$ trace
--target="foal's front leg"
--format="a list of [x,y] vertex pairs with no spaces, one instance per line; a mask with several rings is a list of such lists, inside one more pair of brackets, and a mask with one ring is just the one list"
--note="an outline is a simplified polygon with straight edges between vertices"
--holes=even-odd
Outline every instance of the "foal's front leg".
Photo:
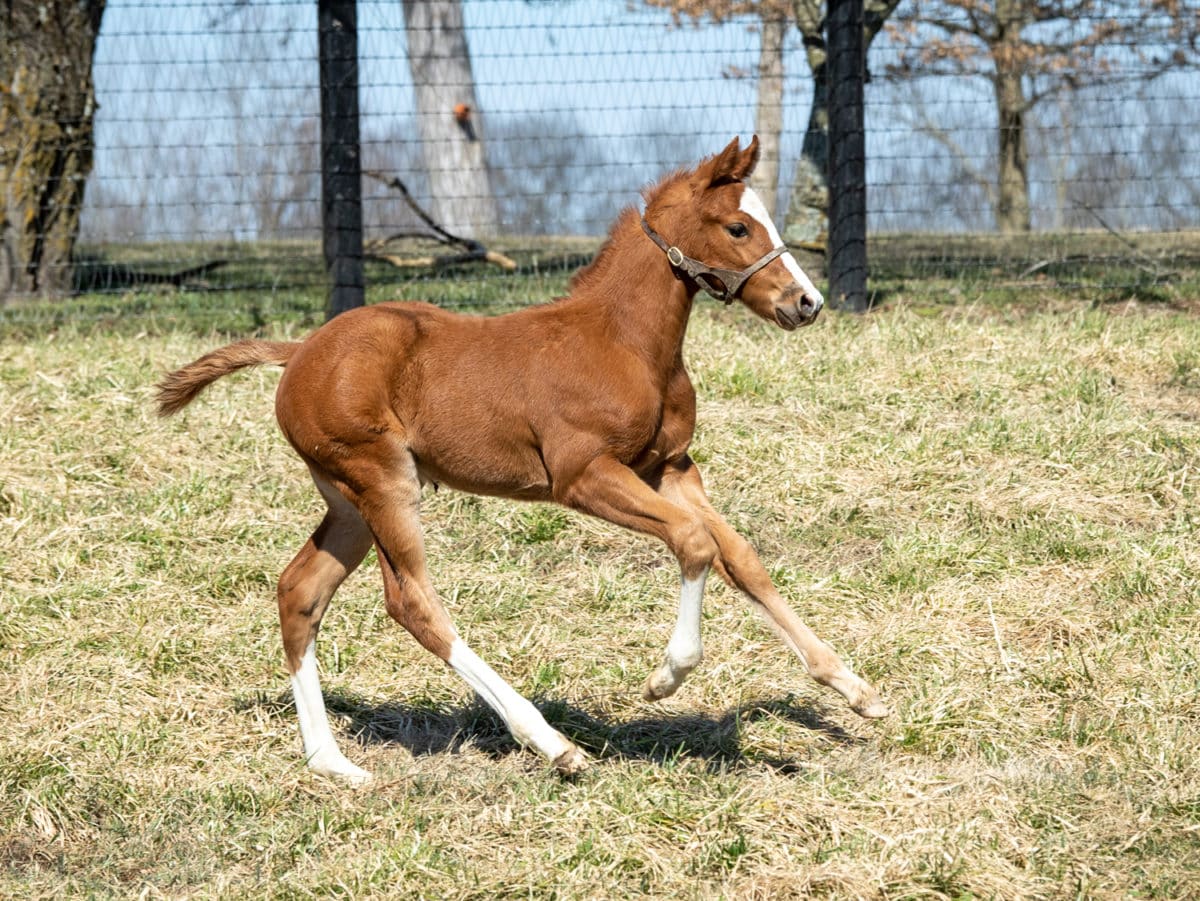
[[681,584],[679,608],[675,625],[667,646],[663,663],[647,677],[642,696],[649,701],[662,700],[674,694],[686,678],[702,661],[701,618],[703,594],[708,571],[690,579],[684,576]]
[[663,662],[648,678],[644,688],[646,700],[658,700],[672,695],[703,657],[700,630],[702,598],[708,572],[717,553],[717,545],[697,510],[658,493],[626,466],[612,458],[597,458],[557,498],[568,506],[663,540],[679,562],[682,580],[678,617]]
[[[885,717],[891,712],[874,687],[853,672],[829,646],[811,631],[780,595],[751,545],[734,530],[712,506],[704,490],[699,471],[691,459],[686,456],[666,468],[658,489],[662,496],[677,505],[691,509],[701,518],[719,548],[713,564],[725,580],[746,594],[788,646],[800,657],[812,677],[840,693],[857,713],[866,718]],[[654,679],[661,673],[661,669],[652,676],[647,688],[648,696]]]

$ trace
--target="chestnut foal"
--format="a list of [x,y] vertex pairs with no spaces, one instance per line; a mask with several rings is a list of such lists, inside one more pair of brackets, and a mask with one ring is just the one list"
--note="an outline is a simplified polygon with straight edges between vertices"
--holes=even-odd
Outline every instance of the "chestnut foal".
[[632,207],[621,214],[596,259],[573,278],[569,298],[498,317],[468,317],[420,303],[388,303],[347,311],[298,344],[245,339],[214,351],[164,378],[157,396],[161,415],[177,413],[214,380],[244,367],[270,363],[286,367],[276,393],[277,419],[329,506],[325,518],[279,580],[278,601],[283,641],[307,763],[315,772],[359,783],[371,778],[339,751],[328,723],[318,678],[314,644],[322,616],[336,588],[375,545],[383,577],[386,609],[421,645],[446,662],[498,713],[519,743],[531,745],[565,775],[587,767],[585,755],[460,639],[428,577],[418,510],[422,484],[443,484],[468,492],[560,504],[661,539],[680,562],[682,581],[678,617],[662,663],[646,680],[644,696],[652,701],[672,695],[701,659],[701,599],[710,567],[748,596],[816,680],[835,689],[863,717],[882,717],[889,711],[873,688],[853,672],[784,602],[750,545],[711,506],[688,450],[695,426],[695,396],[681,352],[694,297],[703,288],[729,303],[735,298],[787,331],[814,321],[824,299],[785,249],[760,200],[745,183],[759,153],[757,137],[743,150],[736,139],[694,170],[673,174],[646,191],[644,219]]

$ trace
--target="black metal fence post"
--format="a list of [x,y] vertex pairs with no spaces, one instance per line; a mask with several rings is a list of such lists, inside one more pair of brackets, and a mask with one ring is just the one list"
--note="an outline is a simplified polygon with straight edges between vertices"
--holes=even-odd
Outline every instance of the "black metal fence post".
[[321,132],[323,251],[328,276],[329,292],[326,308],[327,319],[365,303],[363,261],[363,226],[359,121],[356,0],[318,0]]
[[827,27],[829,89],[829,298],[832,307],[862,313],[868,309],[867,278],[865,144],[863,93],[865,70],[863,0],[830,0]]

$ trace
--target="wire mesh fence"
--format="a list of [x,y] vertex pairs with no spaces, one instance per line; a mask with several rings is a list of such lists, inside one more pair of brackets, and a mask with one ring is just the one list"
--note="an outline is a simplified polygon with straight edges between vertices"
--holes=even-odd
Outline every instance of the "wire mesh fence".
[[[758,130],[775,176],[761,186],[785,235],[820,273],[823,257],[820,27],[821,5],[808,0],[782,2],[411,0],[404,2],[357,3],[361,153],[370,296],[421,296],[484,307],[544,299],[595,249],[615,215],[654,179]],[[1014,291],[1050,289],[1103,298],[1172,296],[1196,286],[1200,257],[1200,88],[1195,39],[1200,13],[1194,3],[1121,0],[1105,3],[966,0],[880,4],[866,64],[867,190],[873,287],[879,298],[966,298],[999,285]],[[76,294],[123,294],[156,285],[195,292],[321,293],[321,154],[316,3],[286,1],[217,3],[109,0],[94,49],[94,150],[75,242],[68,265]],[[516,270],[449,258],[421,216],[395,187],[398,180],[428,217],[450,232],[487,243],[515,262]],[[11,184],[29,175],[6,146],[7,226],[15,219]],[[6,265],[14,271],[31,265],[9,246]],[[3,307],[8,319],[25,315],[15,301]],[[6,98],[20,95],[11,70]]]

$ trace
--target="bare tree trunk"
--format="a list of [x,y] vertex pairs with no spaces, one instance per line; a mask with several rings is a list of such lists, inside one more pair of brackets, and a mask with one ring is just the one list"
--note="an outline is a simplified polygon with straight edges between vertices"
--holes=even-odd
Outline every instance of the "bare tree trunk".
[[1069,184],[1070,149],[1074,144],[1074,118],[1070,94],[1062,94],[1057,98],[1061,127],[1056,150],[1053,154],[1055,186],[1055,214],[1053,228],[1058,231],[1065,227]]
[[433,214],[438,223],[453,234],[467,236],[494,234],[499,228],[499,219],[489,175],[460,0],[403,0],[409,61],[416,97],[419,127],[432,195]]
[[[809,121],[800,158],[797,162],[790,195],[784,231],[785,240],[796,243],[824,240],[828,227],[828,110],[827,51],[824,33],[825,16],[823,0],[791,0],[795,22],[802,34],[813,82]],[[900,0],[864,0],[864,53],[868,51],[873,40],[899,4]]]
[[1031,219],[1028,192],[1028,153],[1024,117],[1026,105],[1019,71],[996,74],[994,81],[998,112],[998,157],[996,222],[999,229],[1007,233],[1031,231]]
[[784,42],[787,20],[782,14],[764,17],[762,23],[757,92],[756,129],[760,142],[760,158],[749,184],[759,194],[770,216],[774,218],[776,212],[779,178],[781,133],[783,128]]
[[813,85],[809,119],[802,147],[801,155],[797,162],[790,193],[784,238],[792,243],[823,241],[827,233],[829,193],[828,182],[828,87],[825,71],[825,63],[823,59],[818,68],[813,70]]
[[996,14],[999,40],[991,47],[995,71],[993,81],[998,113],[998,154],[996,219],[998,228],[1003,232],[1028,232],[1031,228],[1027,175],[1028,155],[1024,116],[1028,106],[1023,89],[1020,62],[1021,28],[1026,24],[1023,0],[998,0]]
[[27,294],[56,295],[69,291],[72,285],[71,256],[78,233],[85,186],[93,164],[93,121],[95,105],[91,63],[105,5],[104,0],[11,0],[0,13],[0,199],[0,216],[0,298]]
[[824,5],[818,0],[795,0],[793,11],[797,26],[802,33],[808,65],[812,76],[812,96],[809,117],[800,157],[796,165],[790,193],[783,237],[787,241],[796,243],[822,241],[828,229],[828,88],[826,70],[827,54],[824,33]]

